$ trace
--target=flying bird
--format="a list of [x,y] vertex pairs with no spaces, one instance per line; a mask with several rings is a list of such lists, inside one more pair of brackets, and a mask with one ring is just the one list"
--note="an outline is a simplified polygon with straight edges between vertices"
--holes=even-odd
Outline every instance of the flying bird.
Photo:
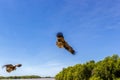
[[22,65],[23,64],[18,64],[14,65],[10,64],[7,64],[2,67],[2,68],[6,67],[6,71],[9,73],[12,71],[16,70],[16,67],[21,67]]
[[58,32],[56,36],[57,38],[57,40],[56,45],[60,48],[64,48],[72,54],[75,54],[75,51],[65,40],[62,32]]

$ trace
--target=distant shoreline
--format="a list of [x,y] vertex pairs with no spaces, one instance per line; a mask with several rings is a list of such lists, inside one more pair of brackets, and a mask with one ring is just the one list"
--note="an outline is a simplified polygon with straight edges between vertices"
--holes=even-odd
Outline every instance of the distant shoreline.
[[55,80],[55,78],[36,78],[34,79],[0,79],[1,80]]
[[40,79],[49,78],[55,78],[53,77],[48,76],[44,77],[43,77],[36,75],[29,75],[25,76],[6,76],[8,77],[4,76],[0,76],[0,79],[39,79],[42,78]]

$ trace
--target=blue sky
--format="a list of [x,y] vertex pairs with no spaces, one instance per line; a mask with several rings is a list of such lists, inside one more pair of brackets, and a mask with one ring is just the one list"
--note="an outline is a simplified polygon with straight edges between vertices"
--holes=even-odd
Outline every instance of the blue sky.
[[[11,63],[14,64],[20,63],[24,65],[23,66],[15,71],[11,73],[7,73],[6,74],[5,69],[0,69],[0,75],[4,76],[25,75],[31,75],[50,76],[54,76],[65,67],[72,66],[76,64],[83,63],[88,62],[86,61],[93,60],[98,61],[103,59],[104,57],[109,56],[116,54],[120,55],[120,0],[0,0],[0,66]],[[72,55],[64,49],[59,49],[56,45],[56,33],[59,32],[63,32],[64,35],[66,40],[76,51],[76,55]]]

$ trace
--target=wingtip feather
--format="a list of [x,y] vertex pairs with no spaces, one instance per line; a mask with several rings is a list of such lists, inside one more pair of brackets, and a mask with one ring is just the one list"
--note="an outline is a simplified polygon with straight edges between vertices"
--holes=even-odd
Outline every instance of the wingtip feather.
[[58,32],[56,36],[59,37],[63,37],[63,33],[62,32]]

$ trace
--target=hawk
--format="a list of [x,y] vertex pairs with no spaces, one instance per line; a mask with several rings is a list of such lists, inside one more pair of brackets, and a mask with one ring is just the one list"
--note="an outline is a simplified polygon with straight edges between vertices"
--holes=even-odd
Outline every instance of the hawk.
[[60,48],[64,48],[72,54],[75,54],[75,51],[65,40],[62,32],[58,32],[56,36],[57,38],[57,40],[56,45]]
[[22,65],[23,64],[18,64],[14,65],[10,64],[7,64],[2,67],[2,68],[6,67],[6,71],[9,73],[12,71],[16,70],[16,67],[21,67]]

